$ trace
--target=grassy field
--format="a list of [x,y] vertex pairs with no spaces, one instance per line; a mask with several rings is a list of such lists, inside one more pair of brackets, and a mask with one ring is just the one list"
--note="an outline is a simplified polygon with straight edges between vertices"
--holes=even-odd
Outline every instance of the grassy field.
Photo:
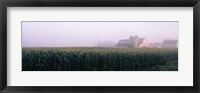
[[23,48],[22,51],[22,70],[25,71],[178,71],[178,49],[176,48],[172,49],[156,49],[148,48],[144,49],[124,48]]

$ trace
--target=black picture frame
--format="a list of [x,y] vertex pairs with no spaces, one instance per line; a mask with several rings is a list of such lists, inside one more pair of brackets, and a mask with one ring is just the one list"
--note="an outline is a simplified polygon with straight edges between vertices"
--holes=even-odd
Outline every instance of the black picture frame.
[[[199,89],[200,83],[200,72],[199,74],[200,67],[199,58],[198,56],[200,51],[199,50],[199,40],[200,32],[199,34],[200,28],[200,0],[1,0],[0,3],[0,29],[1,27],[0,34],[0,89],[1,93],[84,93],[88,92],[90,93],[94,92],[101,93],[99,92],[107,93],[111,92],[122,93],[174,93],[200,93],[200,87]],[[194,75],[193,82],[194,86],[189,87],[187,86],[184,87],[180,86],[134,86],[133,87],[129,86],[75,86],[77,87],[70,86],[66,87],[54,86],[48,87],[50,86],[39,86],[35,87],[27,86],[7,86],[7,31],[7,7],[69,7],[67,6],[74,7],[89,7],[87,6],[94,7],[193,7],[193,45],[194,60],[193,71]]]

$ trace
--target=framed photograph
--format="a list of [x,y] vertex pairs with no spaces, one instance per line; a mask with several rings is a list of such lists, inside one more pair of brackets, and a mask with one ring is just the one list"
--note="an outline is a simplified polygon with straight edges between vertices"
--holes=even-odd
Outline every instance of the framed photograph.
[[36,92],[40,93],[47,92],[59,93],[70,92],[117,92],[123,93],[125,92],[136,93],[159,92],[164,93],[168,92],[177,93],[199,93],[199,66],[200,68],[198,55],[199,51],[199,18],[200,4],[199,0],[171,0],[167,1],[163,0],[101,0],[49,0],[45,1],[37,0],[8,0],[0,2],[0,20],[0,28],[2,28],[0,32],[1,37],[0,48],[1,52],[0,87],[2,93],[29,93]]

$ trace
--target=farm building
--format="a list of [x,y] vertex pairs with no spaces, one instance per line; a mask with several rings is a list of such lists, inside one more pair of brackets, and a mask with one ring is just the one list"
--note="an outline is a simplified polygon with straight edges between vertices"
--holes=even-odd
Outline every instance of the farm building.
[[162,46],[166,48],[177,48],[178,46],[178,40],[165,40],[162,42]]
[[129,40],[127,39],[123,39],[125,40],[119,40],[119,41],[116,46],[117,47],[124,47],[124,48],[128,47],[132,47]]
[[139,38],[136,34],[133,38],[133,36],[128,37],[130,38],[128,39],[119,40],[119,41],[116,46],[117,47],[121,47],[126,48],[131,47],[136,48],[140,48],[149,47],[149,43],[148,45],[147,40],[146,38]]

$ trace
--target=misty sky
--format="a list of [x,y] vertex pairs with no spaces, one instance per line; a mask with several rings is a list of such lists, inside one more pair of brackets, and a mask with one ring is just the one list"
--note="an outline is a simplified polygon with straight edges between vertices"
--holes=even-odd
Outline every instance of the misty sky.
[[177,40],[178,38],[178,22],[22,22],[22,47],[84,47],[95,46],[99,43],[97,42],[111,41],[115,43],[116,43],[121,39],[128,39],[132,34],[133,36],[137,35],[141,38],[147,38],[148,42],[151,43],[157,42],[161,43],[163,40],[168,39]]

